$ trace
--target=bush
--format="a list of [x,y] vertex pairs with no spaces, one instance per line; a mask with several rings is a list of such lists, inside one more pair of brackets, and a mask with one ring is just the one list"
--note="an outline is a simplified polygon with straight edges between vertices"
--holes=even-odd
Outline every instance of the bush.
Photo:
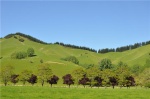
[[40,63],[43,63],[43,60],[41,58]]
[[17,36],[14,35],[14,38],[17,39],[18,39]]
[[18,52],[15,52],[11,54],[11,58],[16,59],[22,59],[27,57],[27,53],[22,51]]
[[24,42],[24,39],[23,38],[19,38],[20,43],[21,42]]
[[28,48],[27,53],[29,57],[32,57],[34,54],[34,49],[32,48]]
[[74,56],[70,56],[66,58],[63,60],[68,61],[76,64],[80,64],[79,63],[78,59]]

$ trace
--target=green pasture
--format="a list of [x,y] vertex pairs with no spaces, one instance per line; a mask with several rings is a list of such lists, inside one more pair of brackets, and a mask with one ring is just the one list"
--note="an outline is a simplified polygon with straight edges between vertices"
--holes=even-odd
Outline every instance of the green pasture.
[[73,87],[70,88],[66,87],[51,87],[53,88],[46,86],[43,87],[39,86],[6,86],[1,86],[1,99],[150,99],[150,90],[145,88],[137,88],[137,89],[134,87],[129,89],[125,88],[119,89],[121,88],[116,88],[114,89],[110,88],[104,89],[106,88],[87,88],[79,87],[81,88]]
[[[93,64],[96,66],[98,66],[100,61],[105,58],[107,58],[111,60],[113,64],[117,64],[119,61],[123,61],[123,62],[128,64],[129,67],[134,65],[136,64],[140,64],[138,65],[142,66],[144,65],[146,60],[149,59],[150,59],[150,54],[149,56],[150,50],[150,45],[142,46],[142,47],[127,51],[123,52],[112,52],[104,54],[101,54],[92,52],[85,50],[69,48],[70,47],[64,47],[56,44],[52,44],[46,45],[38,43],[31,41],[26,38],[23,39],[25,40],[24,42],[20,42],[19,40],[12,37],[13,38],[5,39],[6,38],[0,39],[0,57],[2,57],[0,60],[0,67],[4,67],[5,66],[10,65],[14,67],[14,71],[16,74],[20,74],[24,69],[27,69],[33,71],[34,74],[36,74],[38,65],[42,64],[40,62],[41,58],[45,64],[46,63],[50,64],[53,74],[54,74],[60,77],[60,78],[65,75],[65,74],[70,73],[75,69],[82,66],[87,65]],[[26,51],[26,50],[31,47],[35,50],[35,54],[36,56],[23,59],[11,59],[11,57],[10,57],[13,52],[22,51]],[[75,56],[79,61],[79,65],[73,64],[73,63],[62,60],[62,58],[65,58],[69,56]],[[32,64],[31,62],[32,60]]]

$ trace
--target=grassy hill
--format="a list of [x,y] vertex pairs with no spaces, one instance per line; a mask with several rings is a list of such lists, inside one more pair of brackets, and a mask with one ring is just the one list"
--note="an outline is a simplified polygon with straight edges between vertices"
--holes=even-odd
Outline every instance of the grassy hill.
[[[98,66],[98,64],[102,59],[107,58],[111,59],[111,60],[113,64],[117,64],[120,61],[122,61],[128,64],[129,66],[133,66],[135,64],[144,65],[146,59],[150,58],[150,54],[149,56],[150,50],[150,45],[143,46],[139,48],[123,52],[112,52],[104,54],[102,54],[91,52],[86,50],[76,49],[71,48],[62,46],[55,44],[49,44],[49,45],[37,43],[29,40],[27,38],[21,37],[26,41],[22,42],[21,42],[13,37],[12,37],[8,39],[2,38],[4,39],[0,39],[0,57],[4,57],[1,59],[0,58],[1,67],[8,65],[11,65],[15,67],[15,71],[16,73],[20,73],[22,70],[27,69],[32,70],[35,74],[37,66],[41,64],[40,62],[41,58],[44,62],[45,63],[49,63],[53,71],[53,73],[59,76],[61,76],[67,73],[71,73],[74,69],[83,66],[81,65],[86,65],[93,64],[97,66]],[[30,47],[34,48],[36,56],[23,59],[19,60],[20,59],[11,59],[11,57],[10,57],[13,52],[20,51],[25,51]],[[78,64],[80,65],[73,64],[73,63],[62,60],[62,58],[64,58],[68,56],[76,56],[80,63]],[[32,60],[32,64],[31,62]]]

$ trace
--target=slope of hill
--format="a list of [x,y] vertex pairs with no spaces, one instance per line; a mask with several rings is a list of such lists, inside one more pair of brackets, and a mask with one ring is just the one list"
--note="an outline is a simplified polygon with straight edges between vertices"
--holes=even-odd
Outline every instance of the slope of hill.
[[[80,67],[84,65],[88,65],[93,64],[97,66],[98,66],[98,64],[102,59],[107,58],[111,59],[113,64],[117,64],[120,61],[122,61],[126,63],[130,66],[132,66],[135,64],[144,65],[146,59],[150,58],[150,54],[149,56],[150,50],[150,45],[143,46],[139,48],[122,52],[112,52],[104,54],[100,54],[92,52],[85,50],[69,48],[70,47],[65,47],[55,44],[49,44],[47,45],[38,43],[31,41],[26,38],[22,37],[25,41],[23,42],[21,42],[13,37],[12,37],[8,39],[2,38],[4,39],[0,39],[0,47],[1,45],[0,51],[1,49],[0,57],[2,57],[2,59],[0,59],[1,66],[11,65],[15,67],[15,72],[20,73],[22,70],[27,69],[32,70],[35,74],[37,66],[41,64],[40,62],[41,58],[44,62],[44,63],[48,63],[50,64],[54,74],[61,76],[67,73],[69,73],[76,68]],[[11,57],[10,57],[13,52],[20,51],[25,51],[30,47],[31,47],[35,50],[35,54],[36,56],[23,59],[19,60],[20,59],[11,59]],[[73,64],[73,63],[62,60],[62,58],[64,58],[68,56],[73,56],[77,57],[80,63],[78,64],[80,65]]]

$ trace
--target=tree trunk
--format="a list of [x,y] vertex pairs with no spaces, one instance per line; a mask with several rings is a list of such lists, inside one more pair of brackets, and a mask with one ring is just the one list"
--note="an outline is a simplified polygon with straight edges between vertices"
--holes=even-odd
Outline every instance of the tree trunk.
[[122,85],[120,85],[120,90],[122,87]]
[[77,84],[77,89],[79,85],[80,84]]
[[114,90],[114,86],[113,84],[113,88]]
[[91,87],[92,89],[92,86]]
[[25,85],[25,81],[23,81],[23,85]]
[[7,82],[5,82],[4,85],[7,86]]
[[44,81],[42,81],[42,88],[44,84]]

